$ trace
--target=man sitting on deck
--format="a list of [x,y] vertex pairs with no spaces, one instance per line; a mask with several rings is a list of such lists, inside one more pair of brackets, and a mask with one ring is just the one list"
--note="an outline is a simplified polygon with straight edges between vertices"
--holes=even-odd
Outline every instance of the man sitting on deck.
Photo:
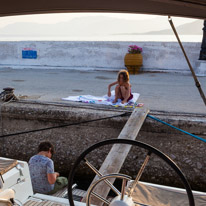
[[54,165],[53,160],[51,160],[52,156],[54,153],[54,146],[49,142],[41,142],[38,148],[38,154],[31,157],[29,161],[29,166],[31,179],[34,192],[35,193],[49,194],[53,194],[67,185],[68,182],[66,177],[59,177],[59,173],[55,172],[54,171]]

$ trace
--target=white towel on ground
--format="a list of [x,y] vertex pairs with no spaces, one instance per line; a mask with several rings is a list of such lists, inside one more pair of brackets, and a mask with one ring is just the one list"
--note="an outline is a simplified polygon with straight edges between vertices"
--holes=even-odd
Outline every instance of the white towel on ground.
[[117,103],[112,103],[115,97],[115,93],[114,89],[111,93],[111,97],[109,97],[106,95],[100,97],[96,96],[88,95],[74,96],[70,96],[66,98],[62,98],[62,100],[73,101],[88,103],[99,104],[107,105],[118,106],[128,106],[134,107],[132,106],[139,107],[144,105],[142,103],[138,104],[136,102],[138,99],[140,95],[139,93],[131,93],[133,94],[133,98],[128,102],[124,104],[121,103],[122,100],[120,99],[118,99]]

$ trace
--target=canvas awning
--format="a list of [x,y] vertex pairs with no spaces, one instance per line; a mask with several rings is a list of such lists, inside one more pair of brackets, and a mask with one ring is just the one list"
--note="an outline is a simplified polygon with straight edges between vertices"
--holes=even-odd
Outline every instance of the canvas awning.
[[206,0],[35,0],[31,1],[29,0],[0,0],[0,16],[20,15],[27,14],[57,13],[70,12],[110,12],[137,13],[152,14],[165,15],[187,17],[198,18],[202,19],[206,19]]

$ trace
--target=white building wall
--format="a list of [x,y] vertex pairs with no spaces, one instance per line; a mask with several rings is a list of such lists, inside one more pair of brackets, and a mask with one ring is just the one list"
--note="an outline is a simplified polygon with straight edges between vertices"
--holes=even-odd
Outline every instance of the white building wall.
[[[61,41],[21,41],[19,42],[0,42],[0,68],[51,68],[74,69],[84,69],[117,70],[125,68],[124,65],[124,56],[127,52],[128,45],[135,44],[143,48],[143,70],[146,71],[150,70],[159,71],[161,70],[166,71],[177,71],[182,72],[189,71],[188,67],[178,43],[174,42],[104,42],[99,42]],[[201,45],[200,43],[183,43],[184,47],[193,66],[198,59]],[[31,48],[37,51],[38,56],[37,59],[22,59],[22,50],[25,48]]]

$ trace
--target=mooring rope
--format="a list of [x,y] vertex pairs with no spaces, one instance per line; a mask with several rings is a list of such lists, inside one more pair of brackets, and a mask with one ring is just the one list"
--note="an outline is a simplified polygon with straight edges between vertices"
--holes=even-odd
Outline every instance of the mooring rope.
[[105,120],[118,117],[122,117],[127,116],[131,114],[131,112],[126,112],[121,114],[108,117],[101,118],[97,119],[90,120],[79,122],[67,124],[61,125],[50,127],[44,128],[33,130],[26,131],[14,133],[3,135],[0,136],[0,138],[8,137],[12,136],[16,136],[18,135],[31,133],[43,131],[53,129],[65,127],[80,125],[81,124],[94,122],[98,121]]
[[174,126],[159,119],[153,116],[149,115],[146,116],[148,117],[159,122],[168,126],[179,131],[183,133],[191,136],[197,139],[206,143],[206,139],[204,139],[200,137],[190,133]]

